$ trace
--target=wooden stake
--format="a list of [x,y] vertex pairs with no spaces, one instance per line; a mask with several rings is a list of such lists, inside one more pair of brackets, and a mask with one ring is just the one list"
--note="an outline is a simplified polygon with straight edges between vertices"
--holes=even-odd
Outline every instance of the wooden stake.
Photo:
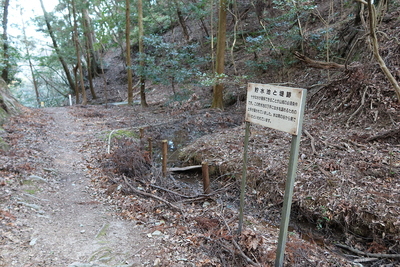
[[149,155],[150,159],[152,159],[152,155],[153,151],[151,150],[153,150],[152,145],[152,139],[150,136],[148,139],[148,145]]
[[209,174],[208,163],[205,161],[203,161],[202,164],[202,172],[203,184],[203,188],[204,194],[210,194],[211,190],[210,189],[210,183]]
[[168,147],[167,140],[163,140],[162,143],[162,171],[163,177],[166,177],[167,171],[167,155]]
[[142,139],[143,139],[144,135],[144,128],[140,128],[139,131],[140,133],[139,138]]

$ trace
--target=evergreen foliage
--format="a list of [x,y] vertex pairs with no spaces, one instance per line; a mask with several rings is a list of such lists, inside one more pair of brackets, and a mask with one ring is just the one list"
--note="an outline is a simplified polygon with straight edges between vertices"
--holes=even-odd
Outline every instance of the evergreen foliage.
[[[234,78],[230,73],[225,77],[223,72],[215,76],[216,71],[213,66],[216,52],[217,31],[216,26],[218,21],[216,9],[219,1],[199,0],[148,1],[143,1],[144,42],[145,48],[142,54],[137,54],[138,41],[138,18],[137,0],[130,0],[131,22],[132,26],[130,32],[133,62],[132,66],[123,66],[134,70],[137,76],[143,75],[147,81],[170,86],[175,95],[179,94],[180,86],[188,84],[216,85],[219,81],[228,82],[241,77],[257,76],[270,70],[281,70],[297,62],[293,52],[300,51],[316,59],[327,61],[334,57],[343,58],[343,51],[340,53],[334,49],[339,46],[339,36],[333,29],[332,17],[339,18],[334,9],[328,14],[320,14],[317,5],[317,1],[302,0],[290,1],[285,0],[257,1],[228,1],[227,44],[232,53],[229,59],[225,58],[227,65],[230,59],[235,64],[236,52],[245,53],[240,57],[245,59],[239,72],[235,71]],[[30,56],[34,62],[41,93],[52,98],[58,94],[61,100],[66,97],[71,87],[59,61],[59,56],[64,58],[69,71],[73,72],[77,65],[77,54],[82,58],[83,68],[82,74],[87,79],[90,67],[87,61],[94,58],[98,62],[104,62],[101,56],[110,49],[118,48],[121,52],[121,58],[125,63],[125,1],[109,0],[75,0],[78,38],[80,53],[77,53],[72,41],[73,25],[72,0],[60,0],[56,8],[48,14],[55,38],[59,46],[60,55],[53,49],[52,53],[35,50]],[[15,81],[15,75],[18,71],[17,64],[27,60],[27,55],[21,56],[14,39],[10,39],[10,51],[11,75]],[[83,22],[82,9],[87,10],[92,24],[88,26],[95,36],[91,52],[87,46],[87,29]],[[34,20],[39,32],[49,35],[43,16],[37,16]],[[357,15],[352,1],[343,1],[340,8],[352,10],[346,13],[352,16]],[[324,24],[326,26],[310,29],[314,23]],[[139,60],[144,59],[146,64],[140,67]],[[72,79],[79,81],[81,73]],[[2,58],[0,43],[0,62],[4,62]],[[61,102],[51,100],[56,106]],[[342,18],[345,22],[354,18]],[[6,66],[0,64],[0,70]],[[180,37],[176,38],[177,31]],[[392,7],[397,7],[393,2]]]
[[204,59],[197,55],[198,44],[177,45],[179,44],[165,42],[161,36],[155,35],[154,34],[144,38],[145,44],[147,48],[146,54],[138,54],[137,61],[144,57],[146,63],[144,69],[137,63],[130,67],[135,71],[137,76],[144,75],[148,81],[149,80],[157,84],[171,85],[175,96],[176,92],[176,84],[183,84],[195,82],[193,78],[197,75],[200,70],[200,66],[204,63]]

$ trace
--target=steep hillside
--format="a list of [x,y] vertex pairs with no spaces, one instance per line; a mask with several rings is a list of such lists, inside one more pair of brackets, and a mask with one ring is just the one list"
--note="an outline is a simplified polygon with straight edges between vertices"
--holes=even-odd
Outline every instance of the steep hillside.
[[[227,106],[236,102],[238,96],[242,101],[247,82],[284,84],[309,89],[309,104],[311,109],[346,120],[356,111],[360,102],[369,103],[371,108],[358,112],[364,119],[355,123],[364,122],[373,123],[379,121],[375,114],[377,110],[380,116],[385,122],[390,116],[391,107],[396,108],[395,94],[392,86],[382,72],[373,54],[369,37],[368,12],[365,8],[360,11],[360,5],[352,1],[317,1],[317,6],[312,6],[306,2],[294,8],[288,4],[277,5],[280,1],[246,1],[238,1],[238,7],[232,6],[228,18],[228,33],[226,55],[225,99]],[[211,87],[207,85],[212,74],[213,57],[210,52],[212,46],[209,35],[216,32],[209,27],[210,21],[189,20],[186,21],[190,36],[189,44],[196,44],[198,56],[205,59],[200,68],[203,75],[193,75],[189,81],[175,86],[185,99],[189,99],[192,91],[202,98],[206,107],[211,101]],[[395,79],[400,80],[399,60],[399,3],[389,2],[387,6],[377,6],[378,20],[377,29],[381,54]],[[127,97],[126,78],[126,70],[121,51],[113,50],[106,53],[106,79],[99,77],[96,81],[96,87],[101,99],[95,102],[105,102],[104,90],[107,89],[107,97],[110,102],[125,101]],[[183,48],[187,45],[181,28],[178,24],[163,35],[164,42]],[[147,79],[147,92],[156,91],[155,96],[162,92],[169,96],[174,95],[171,83]],[[155,63],[166,69],[173,67],[165,64],[165,60],[151,41],[146,49],[150,53],[156,55]],[[132,56],[135,63],[137,46],[133,45]],[[159,102],[158,98],[148,97],[149,102]]]

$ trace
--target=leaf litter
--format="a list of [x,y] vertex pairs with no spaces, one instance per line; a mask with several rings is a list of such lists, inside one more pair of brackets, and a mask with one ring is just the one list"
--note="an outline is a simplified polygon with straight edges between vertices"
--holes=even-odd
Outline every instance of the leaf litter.
[[[136,107],[118,107],[106,108],[99,106],[62,108],[87,128],[75,133],[84,137],[78,144],[78,150],[85,153],[84,160],[75,164],[86,171],[86,176],[91,182],[88,188],[94,198],[77,204],[88,203],[111,205],[115,216],[136,222],[145,232],[148,239],[157,238],[162,246],[157,254],[151,256],[148,265],[169,266],[243,266],[250,265],[273,266],[276,251],[280,211],[282,204],[289,151],[290,135],[256,126],[251,127],[245,221],[244,229],[241,236],[237,236],[239,181],[241,177],[244,129],[243,124],[243,105],[224,111],[200,110],[197,104],[176,105],[169,109],[156,103],[146,110]],[[398,145],[380,139],[367,142],[365,136],[371,137],[382,131],[377,129],[346,129],[325,119],[315,118],[311,113],[306,115],[304,128],[312,135],[303,134],[293,204],[292,221],[287,245],[285,262],[287,266],[351,266],[356,259],[334,245],[336,241],[364,251],[393,254],[399,251],[399,193],[398,180],[399,156]],[[1,244],[18,243],[18,233],[25,230],[18,222],[18,214],[29,213],[27,206],[16,206],[13,197],[19,189],[25,177],[34,174],[50,181],[55,178],[56,172],[48,171],[55,168],[51,158],[43,152],[47,146],[26,145],[53,141],[44,134],[46,125],[54,124],[50,115],[40,110],[30,110],[7,125],[5,138],[13,148],[1,156],[2,185],[1,190]],[[189,133],[177,156],[180,163],[190,165],[208,161],[212,178],[212,194],[203,195],[199,173],[161,176],[158,142],[172,137],[182,129]],[[113,129],[128,129],[137,133],[143,126],[146,138],[140,140],[134,137],[112,138],[111,154],[107,153],[107,135]],[[146,137],[151,137],[155,144],[154,153],[150,158]],[[25,184],[34,194],[35,186]],[[89,131],[90,137],[84,136],[83,131]],[[146,257],[139,249],[136,254]],[[173,209],[167,203],[173,204],[178,209]],[[149,195],[163,198],[164,202]],[[137,194],[137,190],[148,195]]]

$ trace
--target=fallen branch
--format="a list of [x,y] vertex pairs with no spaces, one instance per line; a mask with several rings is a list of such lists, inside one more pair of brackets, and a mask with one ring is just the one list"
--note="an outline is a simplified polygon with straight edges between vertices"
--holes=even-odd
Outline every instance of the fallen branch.
[[[222,247],[228,252],[230,253],[234,252],[234,254],[236,254],[240,256],[249,264],[253,266],[261,266],[260,264],[256,263],[247,256],[240,248],[238,244],[232,239],[234,245],[236,244],[238,247],[235,246],[236,249],[234,250],[223,243],[222,241],[212,240],[213,241],[217,243]],[[239,247],[239,249],[237,248]]]
[[305,129],[303,129],[304,133],[309,137],[311,141],[311,145],[312,151],[314,155],[318,155],[317,154],[315,147],[315,140],[313,136]]
[[387,258],[396,259],[400,259],[400,254],[386,254],[370,253],[364,252],[354,248],[350,247],[346,245],[340,244],[334,244],[338,247],[346,249],[354,253],[359,255],[368,257],[373,258]]
[[386,139],[391,137],[395,137],[400,138],[400,128],[396,128],[396,129],[389,130],[371,137],[367,138],[366,141],[369,142],[381,139]]
[[179,203],[192,202],[201,201],[207,199],[211,198],[210,197],[210,195],[205,195],[203,196],[202,196],[194,198],[187,199],[179,201],[178,201]]
[[346,65],[339,64],[334,62],[327,62],[314,60],[298,52],[294,52],[295,57],[301,61],[312,67],[322,69],[331,69],[342,70],[346,70]]
[[[182,198],[194,198],[194,197],[181,194],[177,192],[155,185],[151,184],[148,185],[151,187],[157,189],[173,194]],[[140,182],[147,185],[147,184],[139,180],[138,181]]]
[[[261,265],[255,262],[246,255],[242,250],[238,244],[235,240],[236,239],[232,238],[232,242],[237,251],[236,253],[243,257],[247,262],[248,263],[254,266],[259,266]],[[220,216],[220,217],[224,223],[226,227],[230,233],[231,235],[232,233],[232,232],[229,226],[224,217]]]
[[346,123],[346,127],[349,127],[349,124],[350,122],[357,113],[362,110],[363,107],[365,103],[365,99],[366,93],[368,89],[368,87],[366,87],[363,94],[361,101],[361,104],[354,113],[351,114]]
[[363,263],[375,261],[380,260],[377,258],[361,258],[353,260],[353,262],[359,263]]
[[134,193],[145,196],[156,199],[157,200],[166,204],[170,207],[182,213],[182,210],[177,206],[176,206],[168,201],[155,195],[145,192],[139,190],[133,187],[127,180],[125,176],[123,176],[123,178],[125,182]]
[[238,254],[242,256],[248,263],[254,266],[260,266],[260,264],[256,263],[245,254],[237,243],[233,238],[232,241],[232,242],[236,249]]
[[190,196],[184,195],[180,193],[173,191],[169,189],[152,184],[149,184],[138,179],[135,181],[137,181],[143,184],[144,185],[170,193],[180,197],[188,199],[189,200],[179,201],[181,202],[185,202],[193,200],[195,201],[203,199],[209,198],[219,192],[223,191],[223,189],[233,184],[233,183],[228,184],[222,188],[213,192],[209,194],[199,194],[194,196]]

